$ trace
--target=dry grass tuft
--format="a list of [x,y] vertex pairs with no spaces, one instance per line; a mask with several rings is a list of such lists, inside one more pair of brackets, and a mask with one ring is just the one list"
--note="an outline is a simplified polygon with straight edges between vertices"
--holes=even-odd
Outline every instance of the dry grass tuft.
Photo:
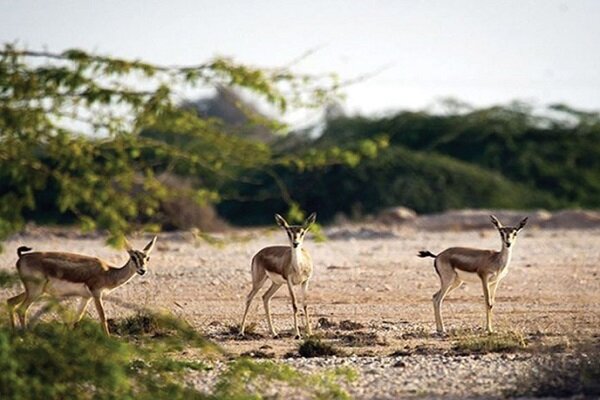
[[341,356],[346,355],[341,350],[336,348],[330,343],[324,342],[314,336],[305,340],[299,347],[298,352],[300,356],[309,358],[314,357]]
[[477,335],[468,335],[457,339],[452,346],[452,350],[457,353],[463,355],[474,354],[497,353],[515,352],[527,349],[528,343],[522,334],[517,332],[511,331],[512,332]]

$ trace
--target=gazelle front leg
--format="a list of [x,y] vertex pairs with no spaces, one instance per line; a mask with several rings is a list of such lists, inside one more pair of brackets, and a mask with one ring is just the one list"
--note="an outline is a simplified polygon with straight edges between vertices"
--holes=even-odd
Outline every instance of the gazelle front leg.
[[308,291],[308,287],[309,281],[307,280],[303,282],[301,287],[302,291],[303,306],[305,321],[305,331],[308,336],[312,335],[312,330],[309,317],[307,301]]
[[293,285],[289,277],[288,276],[287,283],[290,294],[292,302],[293,314],[295,335],[295,339],[299,339],[301,338],[298,325],[298,308],[296,299],[295,294],[293,290]]
[[492,306],[496,305],[495,304],[496,290],[498,286],[499,282],[499,280],[489,284],[490,293],[490,297]]
[[80,321],[81,321],[91,300],[91,297],[82,297],[76,314],[74,319],[71,325],[72,328],[75,328]]
[[492,322],[492,310],[493,304],[490,292],[490,286],[489,279],[488,275],[483,274],[481,277],[484,295],[486,310],[486,329],[488,333],[493,333]]
[[94,293],[93,297],[102,328],[106,335],[110,336],[110,332],[109,331],[102,300],[102,294],[100,293]]
[[273,282],[271,286],[263,296],[263,301],[269,328],[273,337],[277,337],[277,333],[273,326],[270,309],[270,301],[273,296],[276,292],[281,286],[281,284]]

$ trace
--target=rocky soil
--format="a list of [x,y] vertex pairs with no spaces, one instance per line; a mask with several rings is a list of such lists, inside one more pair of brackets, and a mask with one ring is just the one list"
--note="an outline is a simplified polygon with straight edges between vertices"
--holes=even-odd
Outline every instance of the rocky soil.
[[[466,350],[463,337],[483,339],[484,308],[481,285],[466,284],[447,298],[443,311],[450,336],[435,336],[431,296],[438,289],[439,281],[430,259],[417,259],[416,252],[425,248],[435,253],[454,245],[497,249],[501,244],[494,229],[431,231],[412,226],[368,225],[346,225],[326,229],[329,239],[321,244],[308,239],[305,245],[315,259],[315,271],[311,282],[309,303],[316,334],[344,352],[345,356],[322,358],[296,358],[299,341],[292,339],[291,307],[287,292],[281,288],[272,301],[273,319],[282,336],[278,339],[269,338],[260,295],[256,297],[250,313],[251,335],[243,340],[236,337],[236,325],[240,322],[244,299],[250,288],[250,259],[262,246],[285,243],[286,236],[279,230],[241,230],[211,237],[208,241],[188,232],[161,234],[150,264],[150,272],[111,293],[106,300],[107,315],[114,318],[128,315],[141,308],[166,309],[184,318],[231,353],[273,358],[306,371],[318,371],[335,366],[351,366],[359,372],[359,379],[346,387],[356,398],[440,397],[505,397],[507,391],[528,384],[523,379],[540,361],[550,356],[569,357],[580,342],[598,346],[600,334],[600,229],[555,229],[530,226],[523,231],[515,247],[509,274],[499,287],[494,312],[495,326],[501,335],[512,335],[522,341],[523,346],[504,353],[473,354]],[[70,232],[30,229],[4,243],[4,251],[0,256],[0,269],[13,270],[18,246],[26,245],[38,250],[61,250],[99,256],[119,266],[126,261],[126,253],[107,247],[100,236],[83,236]],[[191,379],[196,387],[209,388],[219,368],[212,372],[194,373]],[[16,288],[0,290],[0,300],[18,292]],[[141,247],[149,238],[131,237],[132,244]],[[88,313],[96,317],[92,306]]]

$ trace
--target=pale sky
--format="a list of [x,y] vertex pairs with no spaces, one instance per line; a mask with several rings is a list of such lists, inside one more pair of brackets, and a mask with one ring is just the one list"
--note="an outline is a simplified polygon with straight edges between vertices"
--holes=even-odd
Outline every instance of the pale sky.
[[350,112],[379,113],[407,108],[421,109],[444,97],[454,97],[478,107],[517,100],[529,101],[538,106],[558,102],[593,110],[600,110],[600,1],[589,0],[489,1],[470,0],[408,1],[325,0],[283,1],[262,1],[256,0],[174,1],[0,0],[0,43],[15,42],[30,49],[46,48],[56,52],[75,47],[108,55],[140,59],[161,64],[197,64],[217,55],[231,56],[238,61],[259,66],[282,66],[310,49],[319,49],[297,67],[300,72],[320,73],[333,71],[348,79],[387,67],[369,80],[346,89],[347,97],[344,107]]

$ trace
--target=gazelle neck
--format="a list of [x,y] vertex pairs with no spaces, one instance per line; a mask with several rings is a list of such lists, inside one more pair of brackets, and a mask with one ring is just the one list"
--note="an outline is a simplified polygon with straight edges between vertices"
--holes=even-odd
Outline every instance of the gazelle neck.
[[302,245],[297,246],[299,247],[295,247],[292,245],[290,246],[291,250],[291,263],[293,268],[298,268],[299,266],[302,255]]
[[109,277],[110,275],[111,287],[114,288],[118,287],[129,281],[136,273],[136,269],[134,261],[130,258],[123,267],[119,268],[113,268],[108,271]]
[[502,247],[499,253],[500,254],[501,266],[503,268],[507,267],[509,264],[511,259],[514,243],[512,243],[510,247],[507,246],[503,240],[502,242]]

